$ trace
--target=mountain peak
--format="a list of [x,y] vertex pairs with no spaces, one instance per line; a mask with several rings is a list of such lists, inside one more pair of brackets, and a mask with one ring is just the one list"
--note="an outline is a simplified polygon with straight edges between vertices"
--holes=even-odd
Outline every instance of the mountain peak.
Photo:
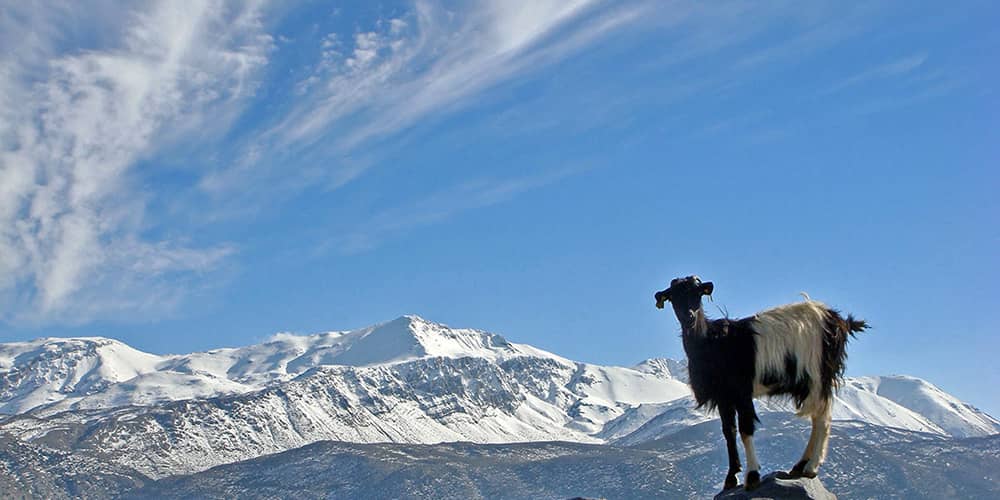
[[667,358],[649,358],[639,363],[632,368],[635,370],[652,375],[665,378],[673,378],[686,383],[688,380],[686,360],[675,360]]
[[301,337],[287,334],[280,337],[281,341],[303,345],[304,354],[287,364],[288,371],[297,373],[311,366],[334,365],[363,366],[403,362],[424,357],[443,357],[448,358],[473,357],[495,358],[499,356],[523,352],[520,347],[510,343],[501,336],[478,330],[453,328],[412,314],[407,314],[392,320],[356,330]]
[[343,349],[336,357],[330,360],[333,364],[359,366],[403,361],[427,355],[427,351],[419,341],[417,331],[429,324],[417,316],[402,316],[394,320],[346,334]]
[[416,314],[405,314],[392,321],[406,321],[412,323],[436,324],[440,323],[433,322]]
[[338,357],[338,364],[357,365],[402,361],[419,357],[442,357],[451,358],[471,356],[491,358],[506,354],[517,352],[515,346],[499,335],[472,329],[452,328],[444,324],[433,322],[414,314],[407,314],[389,322],[370,327],[349,335],[357,335],[343,355]]

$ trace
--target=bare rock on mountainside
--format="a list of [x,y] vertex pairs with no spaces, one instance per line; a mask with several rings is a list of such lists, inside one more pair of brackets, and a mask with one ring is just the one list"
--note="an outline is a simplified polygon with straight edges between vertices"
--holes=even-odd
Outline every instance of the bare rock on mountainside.
[[724,491],[715,496],[715,500],[836,500],[837,496],[827,490],[818,478],[792,478],[781,472],[774,472],[763,477],[760,486],[752,491],[746,491],[742,487],[734,488]]
[[82,454],[57,451],[22,441],[6,434],[0,434],[0,498],[91,499],[113,498],[124,491],[140,487],[149,483],[149,479],[133,469],[104,461]]

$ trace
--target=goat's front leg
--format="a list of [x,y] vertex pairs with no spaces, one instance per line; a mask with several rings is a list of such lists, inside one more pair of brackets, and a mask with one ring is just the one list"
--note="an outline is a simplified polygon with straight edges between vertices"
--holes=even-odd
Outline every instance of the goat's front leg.
[[751,398],[739,405],[739,430],[744,447],[747,459],[748,469],[744,482],[746,490],[752,490],[756,488],[760,485],[760,465],[757,459],[753,442],[753,435],[755,430],[756,416],[752,400]]
[[726,442],[729,461],[729,468],[724,485],[724,489],[730,489],[736,487],[738,483],[737,474],[741,469],[740,461],[736,441],[736,409],[732,406],[719,406],[719,413],[722,424],[723,432]]

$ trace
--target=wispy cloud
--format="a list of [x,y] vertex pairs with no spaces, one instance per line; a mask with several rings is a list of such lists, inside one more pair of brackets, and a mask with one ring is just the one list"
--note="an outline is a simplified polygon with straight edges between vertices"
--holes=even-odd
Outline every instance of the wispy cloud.
[[[369,139],[404,128],[429,113],[446,109],[480,90],[527,69],[539,53],[566,49],[546,38],[555,30],[584,13],[596,3],[590,0],[553,1],[509,1],[480,4],[456,16],[439,6],[423,2],[417,3],[411,20],[391,19],[378,30],[354,34],[353,47],[348,47],[342,65],[327,80],[320,90],[303,101],[274,131],[286,141],[309,141],[352,113],[363,110],[364,116],[348,135],[338,141],[340,148],[348,149]],[[585,31],[595,29],[596,22],[574,27]]]
[[[272,126],[249,141],[239,161],[206,177],[201,185],[211,192],[224,192],[275,174],[271,169],[281,156],[322,162],[338,186],[363,173],[357,162],[345,167],[336,159],[352,155],[362,147],[454,110],[484,90],[536,68],[560,60],[605,35],[638,19],[652,5],[643,3],[611,7],[595,0],[509,0],[472,2],[455,11],[427,1],[417,1],[412,11],[399,17],[379,20],[372,26],[349,35],[333,33],[321,37],[321,55],[312,72],[297,84],[298,99]],[[259,144],[267,144],[272,161],[258,161]]]
[[[0,319],[9,321],[84,322],[94,318],[159,312],[179,302],[191,278],[216,269],[236,248],[232,245],[198,246],[183,238],[151,238],[156,222],[146,215],[150,194],[139,188],[136,165],[171,143],[196,142],[209,133],[222,136],[256,91],[259,73],[278,46],[264,28],[262,2],[199,1],[182,3],[163,1],[124,11],[112,3],[95,5],[87,17],[73,3],[23,4],[4,13],[0,40],[7,50],[0,66],[0,270]],[[459,10],[420,0],[410,10],[351,33],[328,33],[319,38],[319,56],[308,75],[294,84],[295,102],[264,121],[271,124],[236,141],[236,160],[204,174],[199,184],[207,192],[224,193],[217,206],[238,187],[285,186],[293,190],[318,182],[339,186],[362,174],[373,160],[348,156],[361,145],[390,136],[458,105],[487,88],[540,65],[558,60],[636,18],[640,7],[609,7],[593,0],[555,1],[487,1],[460,5]],[[370,241],[466,209],[495,202],[542,181],[523,179],[466,187],[462,204],[425,206],[398,227],[376,217],[378,230],[366,237]],[[65,32],[100,32],[90,47],[77,47]],[[271,169],[286,164],[279,176]]]
[[[636,107],[662,107],[708,93],[718,95],[774,62],[794,60],[857,34],[869,9],[857,7],[840,16],[841,3],[803,7],[797,2],[769,4],[582,0],[481,0],[451,4],[416,0],[373,20],[352,24],[315,22],[315,33],[304,30],[286,38],[268,29],[281,23],[264,20],[288,7],[222,0],[161,1],[122,9],[120,2],[98,1],[82,10],[77,2],[20,2],[0,12],[0,159],[0,320],[82,322],[93,318],[154,313],[169,309],[238,251],[234,243],[192,241],[183,228],[162,227],[155,207],[219,225],[230,214],[253,212],[317,186],[332,190],[350,183],[404,148],[407,135],[490,97],[489,90],[565,60],[615,36],[655,31],[663,46],[640,48],[656,81],[655,97],[594,93],[591,118],[601,123],[621,121],[622,102],[641,101]],[[451,185],[405,206],[385,207],[324,246],[345,253],[364,251],[420,227],[450,219],[461,212],[500,203],[573,174],[571,168],[507,179],[447,180]],[[185,167],[187,176],[171,200],[165,200],[140,165],[179,144],[194,148],[203,143],[211,154]],[[925,61],[918,54],[845,78],[832,91],[917,70]],[[307,49],[295,54],[295,68],[280,67],[281,76],[264,82],[265,68],[285,50]],[[541,118],[532,110],[497,117],[498,123]],[[569,126],[538,120],[533,130],[582,128],[583,119]],[[240,121],[247,106],[255,106],[252,120]],[[779,37],[768,31],[780,24]]]
[[[939,64],[930,64],[926,53],[916,53],[869,67],[835,82],[819,91],[815,96],[821,98],[837,94],[852,98],[853,104],[838,111],[837,116],[851,118],[885,112],[916,105],[925,101],[956,93],[969,86],[969,82],[963,72],[945,68]],[[876,88],[876,92],[859,92],[864,87]]]
[[408,204],[386,208],[359,222],[357,229],[344,235],[333,238],[320,245],[316,251],[322,253],[332,250],[344,254],[352,254],[371,250],[387,239],[430,225],[440,223],[469,210],[487,207],[505,202],[523,193],[543,187],[586,170],[587,166],[576,166],[519,177],[503,179],[481,179],[465,182],[453,187],[435,192]]
[[[228,245],[195,249],[182,241],[144,238],[149,226],[144,217],[146,201],[130,176],[135,164],[162,144],[161,137],[197,128],[206,115],[222,116],[253,90],[255,71],[266,62],[271,40],[263,31],[258,3],[230,5],[220,1],[176,2],[162,1],[146,12],[98,8],[94,18],[77,12],[78,5],[21,3],[0,17],[0,42],[5,48],[0,75],[0,193],[0,318],[8,320],[84,322],[96,317],[137,312],[156,313],[176,302],[184,275],[212,270],[232,249]],[[60,51],[66,26],[112,34],[86,50]]]
[[828,87],[820,91],[820,94],[829,94],[841,91],[847,88],[865,83],[870,81],[888,78],[897,77],[908,74],[916,70],[922,66],[926,60],[926,54],[920,53],[907,56],[882,64],[875,66],[835,82]]

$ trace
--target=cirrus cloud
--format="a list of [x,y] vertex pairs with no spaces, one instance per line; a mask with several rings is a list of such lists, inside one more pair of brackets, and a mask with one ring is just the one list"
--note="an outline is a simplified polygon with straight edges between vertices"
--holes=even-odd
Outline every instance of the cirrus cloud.
[[[146,237],[151,225],[144,216],[147,201],[131,174],[137,163],[162,144],[162,137],[196,129],[206,116],[225,114],[252,92],[255,72],[266,63],[272,42],[262,29],[259,3],[193,2],[159,2],[147,11],[119,11],[112,5],[98,5],[92,18],[68,4],[25,5],[12,7],[0,20],[0,43],[9,48],[0,61],[0,195],[0,317],[8,321],[79,322],[131,312],[154,314],[174,306],[183,294],[185,276],[214,269],[233,249],[231,245],[193,246],[180,239]],[[67,27],[103,33],[87,49],[61,50]]]

